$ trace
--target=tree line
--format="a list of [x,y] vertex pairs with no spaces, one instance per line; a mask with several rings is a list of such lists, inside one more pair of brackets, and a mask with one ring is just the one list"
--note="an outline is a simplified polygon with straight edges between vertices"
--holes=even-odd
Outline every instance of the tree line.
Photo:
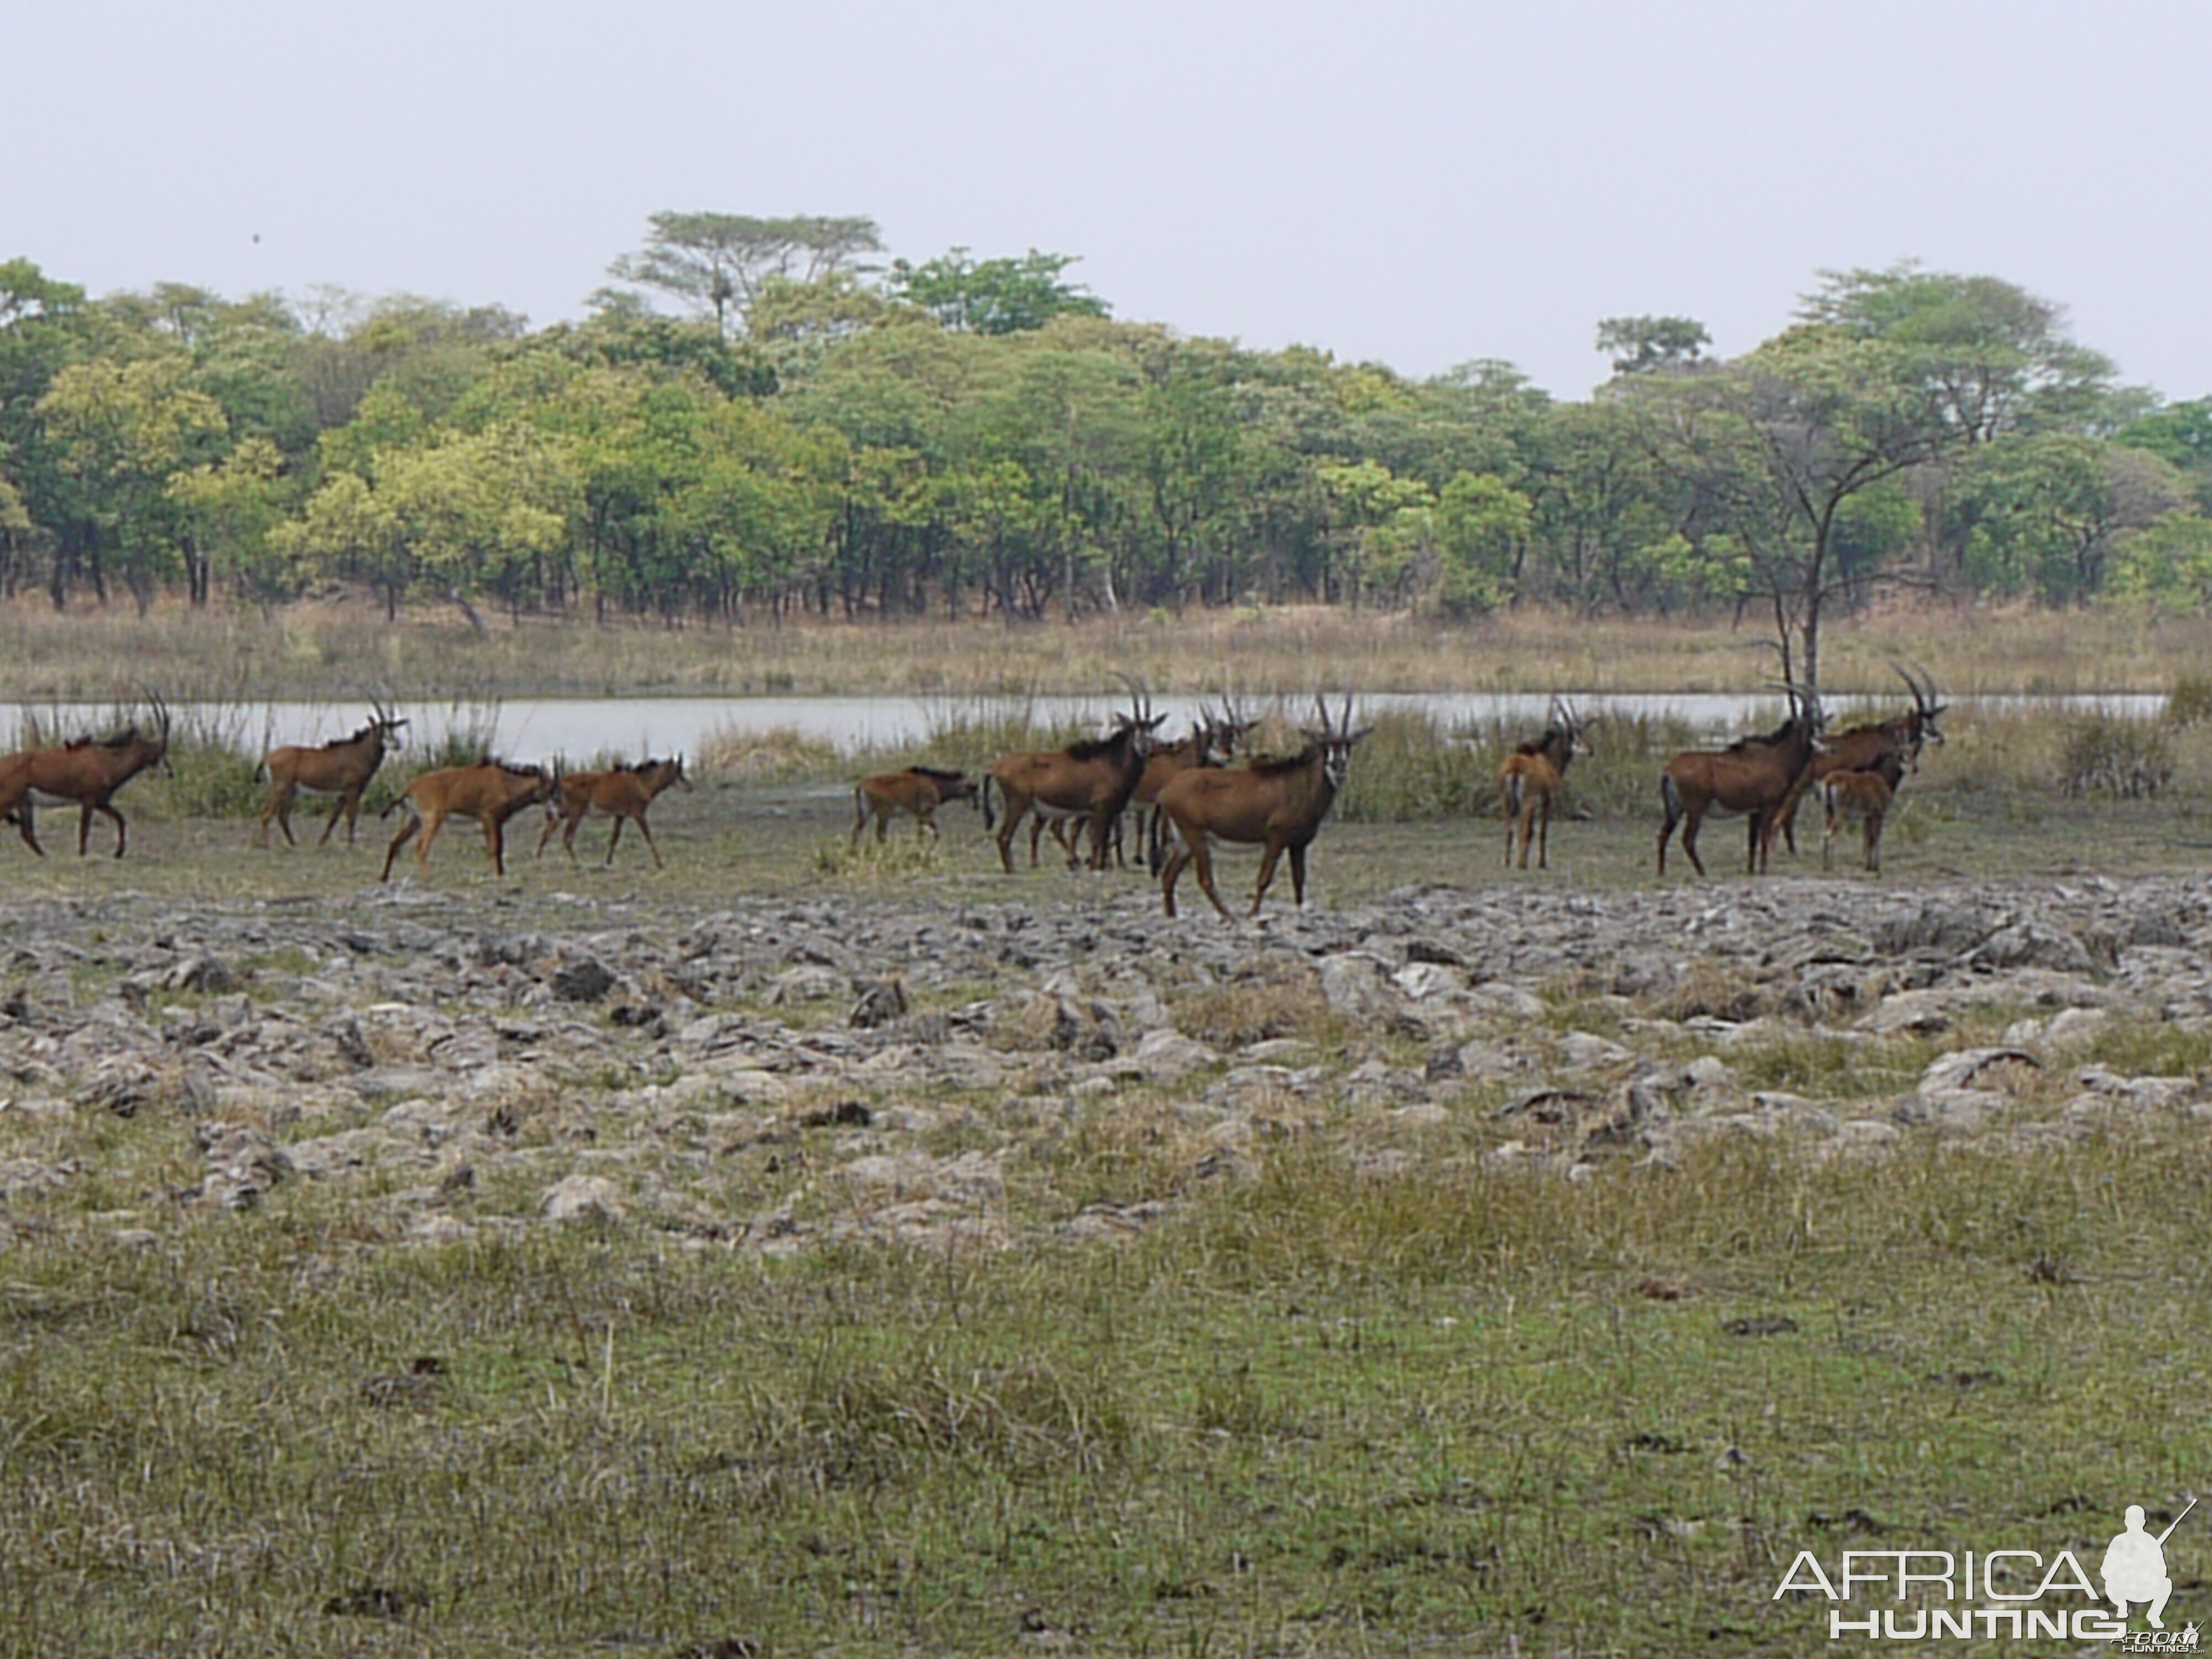
[[888,261],[869,219],[655,214],[641,248],[615,260],[585,319],[534,329],[508,310],[331,291],[231,300],[181,283],[94,299],[23,258],[0,264],[0,594],[149,605],[161,593],[269,608],[335,584],[374,591],[391,613],[425,599],[481,611],[734,623],[796,614],[1066,616],[1120,609],[1317,601],[1470,617],[1514,603],[1638,615],[1753,607],[1816,679],[1821,619],[1899,586],[2064,606],[2112,600],[2194,609],[2212,597],[2212,398],[2179,404],[2119,381],[2110,361],[2067,337],[2057,307],[2002,280],[1900,266],[1821,273],[1784,331],[1739,357],[1721,359],[1694,319],[1623,317],[1597,325],[1613,377],[1585,402],[1553,399],[1506,362],[1484,360],[1424,380],[1302,347],[1269,352],[1115,319],[1057,254]]

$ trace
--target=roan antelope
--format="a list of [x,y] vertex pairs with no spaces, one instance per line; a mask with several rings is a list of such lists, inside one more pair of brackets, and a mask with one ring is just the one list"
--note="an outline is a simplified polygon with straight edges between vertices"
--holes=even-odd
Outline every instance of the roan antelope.
[[1584,734],[1597,722],[1579,720],[1570,705],[1555,696],[1546,730],[1538,739],[1519,744],[1499,773],[1505,823],[1505,863],[1512,866],[1516,830],[1519,836],[1521,868],[1527,869],[1532,824],[1536,832],[1539,868],[1547,868],[1548,826],[1555,798],[1573,758],[1590,753]]
[[1325,702],[1316,696],[1322,728],[1304,730],[1304,745],[1297,754],[1284,758],[1254,758],[1243,767],[1191,769],[1170,779],[1161,789],[1159,805],[1173,827],[1179,843],[1169,855],[1161,874],[1165,915],[1176,916],[1176,886],[1185,865],[1194,866],[1200,885],[1224,918],[1235,920],[1221,898],[1213,878],[1209,838],[1264,847],[1251,913],[1257,916],[1279,859],[1288,852],[1297,905],[1304,908],[1306,853],[1346,778],[1352,749],[1373,728],[1350,729],[1352,699],[1347,694],[1340,721],[1332,727]]
[[24,841],[36,855],[45,856],[34,832],[34,807],[40,804],[80,806],[79,854],[86,854],[90,827],[95,812],[113,821],[117,830],[116,858],[125,855],[127,824],[111,800],[124,785],[150,766],[167,772],[171,721],[166,704],[149,692],[157,732],[148,736],[134,724],[106,739],[79,738],[58,747],[26,750],[0,759],[0,822],[13,817]]
[[1893,750],[1865,769],[1829,772],[1817,785],[1826,813],[1821,860],[1824,872],[1832,868],[1832,844],[1844,825],[1855,817],[1862,823],[1863,865],[1869,872],[1880,872],[1880,843],[1885,820],[1907,766],[1903,756]]
[[875,820],[877,842],[884,842],[890,818],[902,811],[916,817],[918,839],[939,835],[933,816],[938,805],[961,799],[976,800],[979,783],[963,771],[916,765],[900,771],[873,775],[858,782],[854,792],[856,817],[851,840],[856,847],[871,817]]
[[1824,719],[1816,691],[1787,685],[1793,712],[1781,727],[1765,736],[1741,738],[1725,750],[1687,751],[1676,755],[1665,767],[1661,785],[1664,817],[1657,844],[1658,872],[1663,876],[1668,844],[1678,823],[1683,823],[1682,848],[1700,876],[1706,873],[1695,846],[1704,817],[1743,815],[1748,818],[1747,873],[1759,873],[1768,862],[1777,816],[1824,744],[1821,735]]
[[990,788],[995,782],[1004,805],[1004,823],[998,826],[996,838],[1006,873],[1014,873],[1012,842],[1022,818],[1035,808],[1087,817],[1092,837],[1091,868],[1103,869],[1112,823],[1126,807],[1143,773],[1152,733],[1165,715],[1149,714],[1142,689],[1131,680],[1132,709],[1128,714],[1115,714],[1112,731],[1104,738],[1083,741],[1055,751],[1029,751],[1005,757],[991,768],[982,784],[987,830],[994,823]]
[[419,833],[418,863],[427,878],[430,846],[445,819],[455,816],[472,817],[483,826],[495,873],[503,876],[503,824],[523,807],[555,799],[559,791],[560,774],[536,766],[516,766],[486,758],[470,766],[428,771],[416,777],[380,816],[404,806],[409,817],[390,844],[380,880],[388,880],[393,861],[403,846]]
[[337,797],[316,846],[325,845],[342,814],[348,827],[348,846],[355,845],[357,815],[362,793],[380,769],[387,751],[402,748],[398,731],[410,723],[379,702],[374,703],[374,719],[349,737],[313,747],[286,745],[270,751],[255,769],[256,781],[265,775],[272,787],[269,799],[259,813],[254,845],[266,848],[272,817],[291,847],[297,844],[289,822],[294,799],[301,789]]
[[560,777],[556,806],[550,810],[536,854],[540,857],[557,823],[562,826],[564,849],[574,862],[574,838],[581,823],[594,810],[611,816],[614,819],[605,862],[611,866],[625,819],[635,820],[652,854],[657,869],[665,867],[646,818],[647,810],[657,795],[675,784],[691,789],[681,754],[669,759],[650,760],[605,771],[566,773]]
[[1942,701],[1931,673],[1917,664],[1921,678],[1917,680],[1901,664],[1893,662],[1892,666],[1906,682],[1915,704],[1911,712],[1887,721],[1859,725],[1826,737],[1827,750],[1817,756],[1779,815],[1778,827],[1793,857],[1797,851],[1793,827],[1800,799],[1832,774],[1883,769],[1885,759],[1893,755],[1902,757],[1902,771],[1889,779],[1893,791],[1901,785],[1902,775],[1917,773],[1922,750],[1926,744],[1942,745],[1946,741],[1937,722],[1948,706]]

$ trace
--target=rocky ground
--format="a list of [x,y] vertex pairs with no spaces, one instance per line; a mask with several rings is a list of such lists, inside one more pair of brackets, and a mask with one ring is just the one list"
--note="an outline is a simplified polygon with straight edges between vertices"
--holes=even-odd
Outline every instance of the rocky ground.
[[[74,1206],[117,1237],[150,1242],[175,1221],[286,1203],[315,1188],[354,1194],[390,1243],[573,1223],[660,1229],[693,1246],[788,1253],[854,1238],[983,1243],[1127,1237],[1173,1207],[1177,1184],[1250,1172],[1285,1136],[1318,1136],[1382,1178],[1431,1157],[1493,1158],[1571,1180],[1604,1158],[1668,1158],[1701,1135],[1789,1136],[1811,1157],[1884,1157],[1929,1137],[1993,1148],[2047,1144],[2133,1115],[2206,1112],[2212,1091],[2191,1063],[2212,1016],[2212,879],[2171,877],[1963,882],[1904,892],[1802,881],[1589,895],[1535,888],[1402,890],[1361,908],[1275,915],[1261,929],[1163,917],[1142,893],[1048,905],[811,897],[684,913],[625,900],[458,898],[401,884],[342,905],[176,905],[136,896],[17,905],[0,963],[0,1226]],[[1176,1168],[1174,1180],[1083,1190],[1025,1175],[1115,1117],[1140,1118]],[[164,1124],[182,1148],[162,1181],[113,1193],[99,1167]]]

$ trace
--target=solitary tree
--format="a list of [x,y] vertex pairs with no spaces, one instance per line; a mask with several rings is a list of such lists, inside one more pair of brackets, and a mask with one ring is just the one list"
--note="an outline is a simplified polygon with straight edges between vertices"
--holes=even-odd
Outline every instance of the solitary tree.
[[650,216],[651,232],[642,250],[615,259],[608,272],[617,279],[659,289],[712,317],[725,339],[745,316],[765,281],[780,277],[811,283],[852,267],[859,254],[881,250],[879,229],[871,217],[801,216],[772,218],[709,212],[663,212]]

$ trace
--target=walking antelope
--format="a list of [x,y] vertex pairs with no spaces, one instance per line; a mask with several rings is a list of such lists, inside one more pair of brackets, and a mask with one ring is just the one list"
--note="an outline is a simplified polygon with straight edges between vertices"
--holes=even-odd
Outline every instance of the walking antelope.
[[1776,817],[1822,745],[1823,717],[1817,692],[1784,684],[1791,701],[1792,714],[1781,727],[1764,736],[1741,738],[1723,750],[1686,751],[1675,756],[1665,767],[1661,785],[1665,817],[1657,840],[1658,872],[1664,874],[1667,846],[1679,822],[1683,824],[1682,848],[1700,876],[1706,873],[1695,846],[1704,817],[1743,815],[1748,818],[1747,874],[1761,872],[1768,862]]
[[1520,867],[1527,869],[1532,823],[1536,831],[1539,868],[1547,868],[1548,826],[1555,797],[1573,758],[1590,753],[1584,734],[1597,722],[1580,720],[1568,703],[1555,696],[1547,728],[1538,739],[1520,744],[1501,769],[1500,780],[1505,823],[1505,862],[1512,866],[1516,829],[1520,845]]
[[316,846],[325,845],[342,814],[347,824],[349,846],[355,845],[356,820],[362,793],[381,765],[387,750],[402,748],[398,732],[410,721],[396,716],[380,702],[374,704],[374,719],[349,737],[313,747],[287,745],[270,751],[256,768],[256,781],[265,775],[272,787],[269,799],[259,813],[255,846],[266,848],[272,817],[291,847],[297,844],[288,821],[295,794],[301,790],[337,797]]
[[1004,823],[998,826],[996,838],[1006,872],[1013,874],[1012,841],[1022,817],[1036,807],[1052,813],[1087,817],[1092,837],[1091,867],[1103,869],[1112,823],[1126,806],[1142,775],[1152,732],[1165,716],[1150,714],[1143,690],[1132,680],[1132,712],[1115,716],[1113,729],[1105,738],[1082,741],[1056,751],[1032,751],[1007,756],[992,766],[982,784],[987,830],[994,823],[990,790],[994,782],[1004,802]]
[[905,811],[917,819],[917,839],[939,835],[933,816],[937,806],[950,801],[976,799],[979,784],[961,771],[917,765],[900,771],[870,776],[856,785],[854,794],[856,818],[851,842],[856,847],[871,817],[874,817],[878,843],[885,840],[889,820],[896,812]]
[[1778,826],[1793,857],[1797,850],[1794,835],[1795,817],[1802,797],[1832,774],[1881,769],[1887,757],[1895,755],[1902,758],[1901,772],[1889,780],[1893,791],[1900,785],[1903,774],[1917,773],[1922,750],[1929,744],[1941,745],[1946,741],[1937,722],[1948,706],[1942,702],[1933,676],[1923,666],[1917,681],[1902,665],[1893,662],[1892,666],[1906,683],[1915,704],[1911,712],[1888,721],[1863,724],[1826,736],[1827,750],[1817,756],[1779,815]]
[[540,858],[556,825],[562,826],[564,849],[574,862],[574,839],[581,823],[594,809],[614,817],[605,863],[611,866],[625,819],[635,820],[659,868],[665,868],[647,820],[646,811],[657,795],[673,784],[691,789],[681,754],[669,759],[644,761],[632,767],[619,767],[605,771],[562,774],[536,852]]
[[503,824],[526,805],[550,801],[559,793],[560,773],[535,766],[515,766],[488,758],[470,766],[428,771],[416,777],[380,816],[404,806],[409,818],[390,843],[380,880],[388,880],[393,861],[403,847],[420,832],[417,861],[427,878],[430,845],[447,817],[471,817],[483,827],[489,855],[496,874],[503,875]]
[[148,736],[135,723],[106,739],[80,738],[57,747],[25,750],[0,760],[0,821],[13,817],[26,844],[40,857],[45,856],[33,831],[36,805],[77,805],[80,809],[79,854],[87,854],[90,827],[95,812],[113,821],[117,830],[116,858],[125,855],[126,821],[111,802],[120,787],[150,766],[167,772],[171,721],[166,704],[148,692],[157,732]]
[[1176,885],[1186,864],[1194,866],[1199,884],[1223,916],[1233,920],[1215,884],[1209,839],[1264,846],[1251,914],[1256,917],[1281,855],[1288,852],[1297,905],[1304,908],[1306,854],[1346,777],[1352,750],[1372,728],[1351,729],[1352,699],[1347,693],[1340,720],[1332,727],[1325,702],[1317,695],[1321,730],[1304,730],[1304,745],[1298,754],[1280,759],[1254,759],[1243,767],[1191,769],[1170,779],[1161,790],[1159,805],[1175,830],[1179,843],[1169,855],[1161,875],[1165,915],[1176,916]]
[[1844,823],[1855,817],[1862,823],[1863,864],[1869,872],[1880,872],[1880,842],[1885,819],[1907,766],[1903,756],[1893,750],[1866,769],[1828,773],[1818,785],[1825,811],[1822,862],[1824,871],[1831,869],[1832,843]]

